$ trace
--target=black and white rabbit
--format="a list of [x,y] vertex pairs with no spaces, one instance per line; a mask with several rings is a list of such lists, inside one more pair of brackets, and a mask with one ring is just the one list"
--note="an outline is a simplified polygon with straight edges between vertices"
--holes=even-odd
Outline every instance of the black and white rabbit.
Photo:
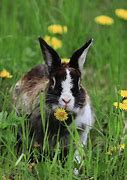
[[[32,69],[19,81],[16,84],[13,91],[13,97],[15,104],[16,110],[19,115],[23,113],[28,115],[29,119],[35,138],[35,140],[38,144],[43,145],[44,132],[42,127],[42,123],[40,109],[40,93],[45,94],[46,114],[46,122],[48,122],[48,131],[50,139],[50,145],[53,146],[55,142],[55,139],[50,137],[55,137],[59,129],[60,138],[62,138],[65,140],[65,144],[68,145],[69,133],[65,126],[62,125],[53,115],[54,110],[59,107],[65,108],[69,112],[69,117],[67,121],[66,121],[69,126],[71,126],[73,120],[77,128],[82,129],[80,133],[80,138],[83,145],[86,145],[87,140],[87,136],[94,122],[93,113],[91,107],[90,97],[86,91],[81,84],[81,80],[83,71],[83,66],[85,62],[87,53],[89,49],[92,44],[92,40],[90,40],[86,43],[81,48],[74,52],[70,59],[70,63],[61,63],[61,59],[55,50],[51,47],[41,38],[39,38],[40,47],[45,61],[45,65],[39,65]],[[75,118],[74,121],[71,117],[71,114],[74,114]],[[76,157],[79,161],[80,161],[80,158]]]

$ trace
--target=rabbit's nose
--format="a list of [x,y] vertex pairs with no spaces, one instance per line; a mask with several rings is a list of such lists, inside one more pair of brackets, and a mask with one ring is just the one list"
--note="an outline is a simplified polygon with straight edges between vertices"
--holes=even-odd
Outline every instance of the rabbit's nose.
[[68,104],[71,100],[72,99],[66,100],[62,98],[62,101],[66,104]]

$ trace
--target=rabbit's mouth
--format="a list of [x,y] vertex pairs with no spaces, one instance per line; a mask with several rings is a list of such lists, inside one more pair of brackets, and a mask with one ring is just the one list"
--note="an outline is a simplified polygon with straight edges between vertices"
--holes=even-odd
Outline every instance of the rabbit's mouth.
[[53,105],[52,108],[53,111],[58,108],[62,108],[66,110],[68,112],[76,114],[79,112],[79,108],[71,107],[69,105],[65,105],[57,104],[58,105]]
[[54,111],[54,110],[58,108],[62,108],[69,112],[71,112],[75,114],[77,114],[81,108],[79,107],[81,106],[75,106],[75,103],[71,103],[71,102],[67,104],[60,103],[60,101],[59,100],[55,102],[53,101],[52,103],[50,98],[50,102],[46,101],[47,106]]
[[63,105],[59,104],[55,105],[55,103],[52,107],[53,110],[57,108],[62,108],[68,111],[72,111],[74,110],[67,105]]
[[66,104],[67,103],[63,104],[60,103],[59,105],[62,109],[63,108],[68,111],[72,111],[72,113],[74,108],[73,104],[70,103]]
[[66,103],[64,107],[65,110],[69,110],[68,105]]

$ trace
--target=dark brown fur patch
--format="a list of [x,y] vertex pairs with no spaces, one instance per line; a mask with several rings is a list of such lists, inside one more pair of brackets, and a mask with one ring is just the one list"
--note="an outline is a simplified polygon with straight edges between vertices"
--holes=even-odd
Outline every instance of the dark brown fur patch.
[[18,114],[27,113],[31,113],[34,108],[39,104],[39,96],[40,92],[44,92],[47,87],[47,85],[49,81],[48,77],[48,73],[47,66],[45,65],[39,65],[37,66],[29,71],[30,72],[26,73],[22,79],[18,81],[13,89],[13,97],[14,103],[16,107]]
[[[37,90],[37,87],[36,86],[41,87],[39,86],[40,84],[42,88],[43,83],[44,84],[45,84],[44,82],[48,80],[48,70],[46,65],[39,65],[29,71],[23,78],[22,80],[23,84],[22,89],[24,91],[28,91],[26,92],[33,91],[31,90],[36,88]],[[44,89],[45,91],[45,87],[43,87],[42,90]]]

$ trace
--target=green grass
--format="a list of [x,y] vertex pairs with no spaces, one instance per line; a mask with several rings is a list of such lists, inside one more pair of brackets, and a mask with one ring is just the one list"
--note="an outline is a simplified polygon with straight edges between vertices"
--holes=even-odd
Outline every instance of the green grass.
[[[125,0],[109,0],[105,1],[99,0],[92,1],[88,0],[46,0],[48,1],[41,0],[15,1],[1,0],[0,7],[0,70],[6,68],[13,75],[13,79],[0,79],[0,164],[0,180],[2,176],[8,178],[11,174],[15,174],[15,179],[21,178],[22,179],[73,179],[87,179],[91,178],[96,179],[127,179],[127,141],[123,133],[124,123],[127,114],[113,108],[113,102],[119,100],[118,91],[121,89],[127,89],[127,66],[126,62],[127,58],[127,44],[126,37],[127,21],[124,21],[115,16],[114,11],[117,8],[127,8],[127,4]],[[82,174],[77,177],[74,176],[73,171],[74,164],[73,157],[74,150],[71,142],[69,155],[64,167],[57,157],[59,154],[59,143],[57,147],[52,162],[47,154],[45,160],[37,164],[32,172],[28,169],[30,153],[28,145],[28,133],[24,130],[23,141],[23,154],[17,156],[15,147],[16,143],[16,136],[19,124],[24,128],[25,117],[17,117],[15,112],[7,113],[12,105],[9,90],[12,85],[27,71],[34,66],[43,62],[39,45],[37,38],[41,35],[42,37],[48,34],[47,26],[54,23],[67,25],[68,29],[68,33],[58,37],[62,39],[63,47],[57,51],[63,57],[70,57],[73,51],[81,46],[88,39],[92,37],[95,40],[93,46],[90,50],[87,61],[84,68],[85,70],[85,75],[83,82],[90,95],[96,116],[96,123],[90,134],[88,141],[88,145],[83,152],[84,157],[81,165],[82,169]],[[105,14],[113,17],[115,22],[112,26],[102,27],[94,22],[94,16]],[[117,149],[112,155],[107,154],[108,149],[111,147],[117,146],[122,143],[122,139],[125,139],[125,150],[121,152]],[[72,141],[74,141],[74,135],[72,135]],[[36,148],[34,151],[36,157]],[[78,139],[76,135],[76,142]]]

